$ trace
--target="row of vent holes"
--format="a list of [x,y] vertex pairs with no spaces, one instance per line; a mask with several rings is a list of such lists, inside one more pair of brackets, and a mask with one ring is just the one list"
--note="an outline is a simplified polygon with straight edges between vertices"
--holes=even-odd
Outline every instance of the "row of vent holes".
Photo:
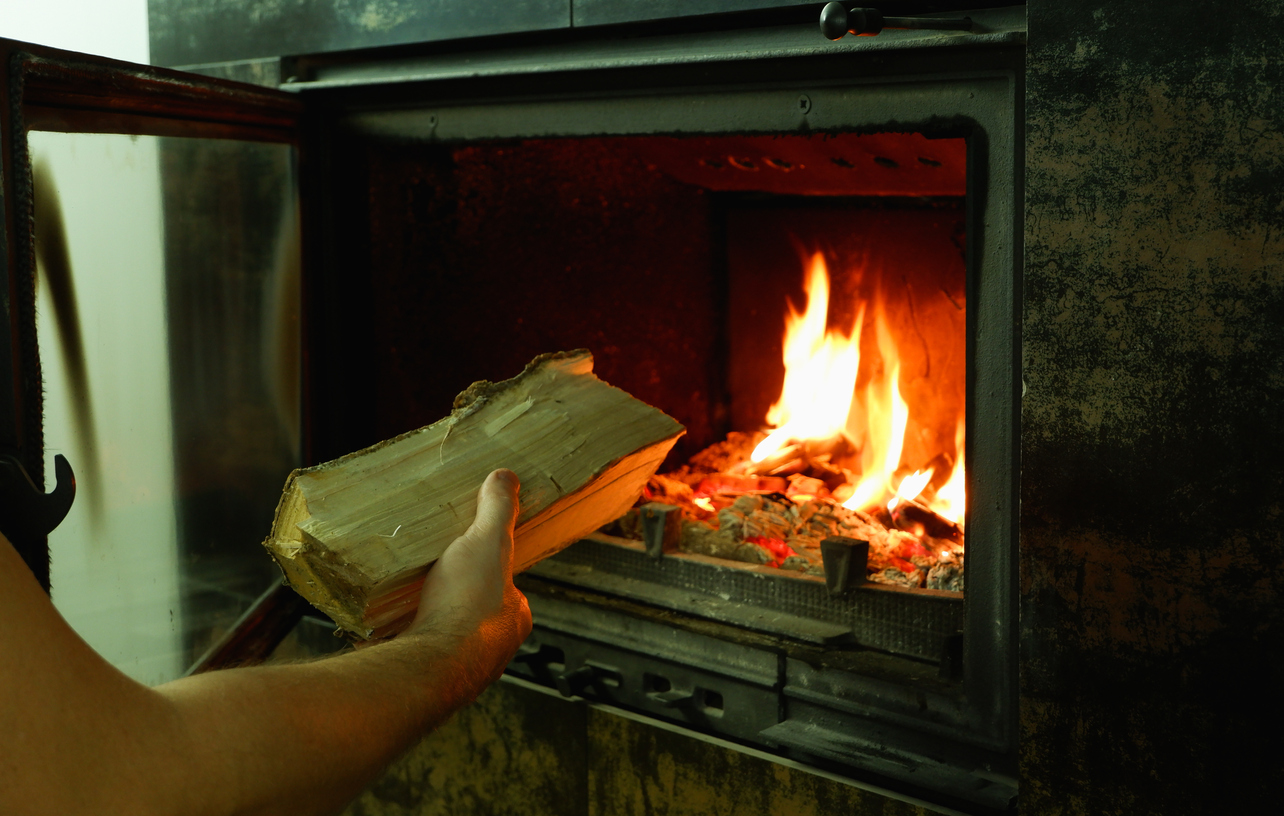
[[[721,693],[712,690],[702,689],[696,689],[700,697],[698,701],[699,706],[707,713],[714,716],[722,716],[724,708],[724,701]],[[649,693],[653,692],[658,693],[668,692],[672,689],[672,685],[668,678],[648,673],[644,675],[645,690]]]
[[[555,674],[562,674],[565,670],[565,653],[561,648],[547,645],[541,645],[539,652],[547,657],[545,665],[549,671]],[[595,681],[611,688],[619,688],[622,683],[622,675],[617,672],[597,667]]]
[[[700,159],[699,163],[703,166],[718,170],[724,169],[728,165],[740,170],[757,172],[761,167],[752,159],[743,157],[727,156],[725,162],[718,159]],[[771,168],[784,172],[790,172],[794,170],[803,169],[806,165],[796,165],[784,159],[768,157],[763,159],[763,164]]]
[[[721,716],[724,708],[723,696],[718,692],[710,690],[700,690],[701,694],[700,705],[706,712],[714,716]],[[565,671],[565,653],[561,648],[544,644],[539,650],[549,657],[545,664],[551,672],[560,673]],[[666,692],[672,690],[672,684],[667,678],[647,672],[644,676],[644,687],[646,692]],[[599,668],[596,680],[604,685],[613,688],[619,688],[622,683],[622,677],[619,673]]]
[[[887,168],[896,168],[900,166],[898,162],[890,158],[879,156],[872,157],[875,164]],[[855,169],[857,165],[841,157],[832,157],[831,162],[837,166],[849,169]],[[942,163],[936,160],[921,156],[917,159],[920,164],[930,167],[940,167]]]
[[[728,165],[740,170],[756,172],[760,169],[759,165],[751,159],[732,156],[728,156],[725,162],[715,159],[701,159],[699,164],[717,170],[722,169]],[[806,166],[800,164],[796,165],[783,159],[767,157],[762,160],[764,165],[785,172],[802,169]],[[874,163],[886,168],[896,168],[900,166],[898,162],[890,158],[879,156],[873,157]],[[829,160],[837,166],[849,169],[855,169],[857,165],[842,157],[834,157]],[[918,162],[929,167],[940,167],[942,162],[926,157],[918,157]]]

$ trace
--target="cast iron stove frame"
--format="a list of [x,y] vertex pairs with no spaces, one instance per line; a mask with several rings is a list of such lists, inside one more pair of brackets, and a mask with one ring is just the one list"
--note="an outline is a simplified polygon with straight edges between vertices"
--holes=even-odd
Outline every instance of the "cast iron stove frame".
[[[838,44],[802,45],[815,31],[756,32],[734,56],[687,36],[645,44],[580,42],[575,48],[476,54],[462,72],[456,56],[373,60],[298,60],[284,65],[312,110],[325,109],[329,118],[319,150],[339,161],[344,138],[454,144],[480,141],[638,135],[909,131],[968,140],[968,187],[968,585],[960,639],[949,633],[916,660],[887,654],[888,645],[855,626],[853,637],[873,649],[833,649],[846,633],[819,615],[789,638],[776,626],[729,626],[746,594],[724,582],[689,594],[690,604],[671,598],[676,587],[648,581],[618,561],[648,562],[641,545],[586,540],[521,578],[537,623],[530,639],[509,668],[509,675],[837,771],[987,810],[1005,810],[1015,798],[1016,692],[1015,586],[1019,296],[1021,249],[1022,63],[1010,41],[920,48]],[[892,604],[880,626],[904,624],[905,609]]]

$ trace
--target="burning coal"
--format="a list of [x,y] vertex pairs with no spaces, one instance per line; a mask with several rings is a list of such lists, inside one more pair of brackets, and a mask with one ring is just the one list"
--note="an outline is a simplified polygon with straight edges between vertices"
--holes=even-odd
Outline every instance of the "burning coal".
[[[886,296],[886,282],[880,278],[870,298],[860,300],[846,326],[830,326],[831,278],[823,255],[817,252],[808,259],[804,276],[805,310],[788,304],[783,345],[784,380],[780,395],[767,413],[762,432],[732,434],[672,473],[657,475],[649,483],[645,500],[675,504],[684,510],[682,549],[713,556],[821,574],[820,542],[833,534],[870,542],[869,580],[906,586],[962,590],[965,496],[963,400],[956,389],[936,387],[929,355],[907,365],[902,348],[907,342],[926,343],[920,330],[907,337],[904,315],[888,316],[893,308],[913,308]],[[636,520],[625,516],[619,531],[636,536]],[[913,385],[917,400],[906,400],[906,385]]]

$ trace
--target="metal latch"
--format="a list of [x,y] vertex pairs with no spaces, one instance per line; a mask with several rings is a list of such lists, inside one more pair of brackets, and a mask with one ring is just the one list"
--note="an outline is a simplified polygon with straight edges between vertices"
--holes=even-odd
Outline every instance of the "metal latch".
[[70,465],[64,456],[59,454],[54,457],[56,488],[48,495],[37,487],[20,461],[10,454],[0,455],[0,530],[12,543],[27,542],[45,537],[66,517],[72,505],[76,491],[75,477]]

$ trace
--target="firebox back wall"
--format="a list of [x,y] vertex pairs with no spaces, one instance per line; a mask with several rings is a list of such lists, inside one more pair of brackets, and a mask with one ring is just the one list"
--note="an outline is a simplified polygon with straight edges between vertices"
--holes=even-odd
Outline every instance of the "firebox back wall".
[[[433,421],[449,411],[454,396],[476,378],[501,379],[514,375],[537,353],[583,346],[595,352],[598,376],[671,413],[688,427],[669,465],[721,439],[727,431],[759,428],[782,382],[781,338],[787,301],[803,306],[803,256],[817,250],[827,254],[835,284],[830,323],[847,326],[859,299],[886,287],[907,320],[924,319],[929,325],[904,330],[961,335],[964,305],[963,206],[959,198],[798,196],[781,197],[758,193],[716,193],[675,179],[647,161],[650,152],[611,139],[573,139],[458,146],[374,147],[369,150],[369,212],[376,379],[376,434],[382,438]],[[963,346],[945,349],[939,338],[925,337],[937,352],[933,389],[942,387],[940,370],[949,368],[948,398],[962,405]],[[949,315],[932,314],[943,303]],[[920,349],[906,347],[915,362]]]
[[585,346],[596,354],[595,371],[600,377],[677,416],[689,429],[673,457],[683,459],[712,442],[726,414],[720,364],[723,308],[711,197],[700,188],[681,184],[594,140],[536,142],[511,146],[372,148],[369,159],[371,259],[378,389],[377,436],[384,437],[431,422],[448,413],[454,396],[474,380],[511,378],[538,353]]

